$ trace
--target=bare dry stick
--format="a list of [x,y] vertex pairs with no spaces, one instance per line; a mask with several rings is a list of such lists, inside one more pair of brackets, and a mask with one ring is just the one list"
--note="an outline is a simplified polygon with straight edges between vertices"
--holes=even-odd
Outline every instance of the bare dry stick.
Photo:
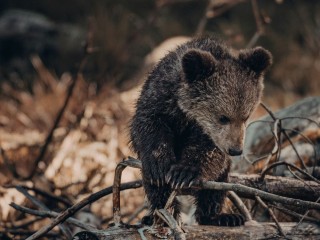
[[269,162],[271,159],[273,155],[278,154],[280,147],[279,142],[279,138],[278,136],[279,130],[278,130],[280,125],[279,124],[279,119],[276,119],[274,123],[273,131],[274,141],[274,147],[272,151],[268,156],[265,163],[264,169],[261,171],[264,171],[268,166]]
[[252,219],[252,217],[249,211],[239,196],[233,191],[228,191],[228,197],[237,208],[242,215],[245,216],[246,221],[251,221]]
[[64,204],[68,207],[69,207],[73,204],[71,202],[64,198],[57,196],[53,195],[53,194],[42,190],[35,187],[30,187],[23,185],[13,185],[9,184],[11,185],[6,185],[3,187],[8,188],[15,188],[19,187],[23,188],[27,190],[30,190],[37,194],[42,195],[44,197],[48,198],[48,200],[52,201],[56,201],[60,202]]
[[32,219],[26,219],[26,218],[21,220],[15,221],[13,224],[12,222],[8,224],[5,224],[4,228],[15,229],[27,229],[28,227],[29,226],[39,221],[43,220],[43,217],[36,217]]
[[280,196],[270,193],[264,192],[264,191],[238,184],[220,182],[208,181],[209,182],[204,182],[199,188],[217,190],[231,191],[252,196],[258,196],[268,201],[278,202],[287,205],[291,205],[302,208],[307,209],[313,209],[320,210],[320,204],[308,201],[307,201]]
[[287,168],[292,175],[300,181],[306,185],[306,187],[307,187],[313,190],[314,191],[313,187],[312,189],[312,186],[309,185],[306,180],[303,179],[294,172],[292,170],[289,165],[288,167],[287,165]]
[[[316,201],[320,196],[320,186],[317,182],[311,181],[306,181],[302,182],[298,180],[291,178],[275,176],[270,176],[266,175],[263,181],[261,181],[261,176],[257,174],[239,174],[233,173],[229,175],[229,183],[236,183],[250,187],[262,190],[266,192],[272,193],[276,195],[279,195],[292,198],[296,198],[305,200],[310,201]],[[239,197],[252,198],[252,195],[240,194],[238,192]],[[306,185],[311,187],[306,188]]]
[[246,48],[250,48],[254,46],[258,40],[264,33],[264,28],[263,23],[261,19],[259,8],[257,3],[256,0],[251,0],[252,9],[256,24],[257,29],[256,31],[250,40],[246,47]]
[[256,23],[257,31],[260,35],[264,34],[264,27],[263,23],[261,19],[259,8],[256,0],[251,0],[252,8]]
[[307,170],[307,167],[304,162],[297,150],[294,144],[289,136],[286,131],[282,130],[281,130],[287,139],[290,143],[293,149],[301,163],[305,170],[306,168]]
[[[27,190],[19,186],[17,186],[16,189],[20,192],[36,206],[41,209],[44,210],[49,211],[49,208],[44,204],[37,199],[31,195],[29,194]],[[71,232],[67,226],[62,223],[58,225],[61,231],[67,238],[68,239],[70,239],[72,236]]]
[[[155,216],[158,216],[161,218],[155,219],[154,224],[156,226],[160,224],[159,220],[162,219],[163,221],[163,217],[166,218],[166,212],[168,212],[175,198],[177,193],[176,191],[172,191],[172,192],[169,197],[163,209],[165,209],[163,210],[166,210],[161,213],[158,211],[155,211]],[[168,218],[167,220],[172,222],[173,221]],[[162,217],[159,216],[161,215],[162,213]],[[169,223],[165,221],[167,224]],[[162,210],[162,209],[158,209],[161,210]]]
[[307,120],[313,123],[320,128],[320,123],[319,123],[316,121],[312,119],[306,117],[294,116],[290,117],[292,116],[288,117],[281,118],[281,120],[292,119],[298,119]]
[[40,152],[35,161],[34,166],[30,173],[27,177],[22,179],[26,180],[30,179],[35,174],[38,167],[39,162],[42,161],[43,158],[48,148],[48,147],[52,141],[52,138],[55,130],[58,126],[61,120],[70,100],[72,96],[73,92],[74,89],[78,80],[81,76],[87,61],[88,57],[88,55],[92,52],[93,46],[92,47],[93,42],[92,29],[91,27],[88,32],[86,40],[86,44],[84,46],[83,56],[78,68],[77,73],[73,76],[72,77],[72,81],[67,90],[66,98],[65,98],[64,102],[55,119],[54,123],[49,132],[45,140],[44,144],[41,148]]
[[[299,154],[293,143],[291,139],[285,130],[281,129],[280,129],[281,131],[285,136],[291,145],[297,156],[301,163],[305,170],[306,168],[307,170],[307,168],[303,160]],[[274,114],[267,106],[262,103],[260,103],[260,104],[268,113],[273,120],[276,121],[278,120]]]
[[208,1],[208,4],[205,10],[203,15],[198,24],[195,35],[202,35],[205,29],[205,28],[209,18],[210,19],[217,17],[221,15],[233,7],[242,2],[244,2],[247,0],[227,0],[222,3],[220,2],[219,4],[224,6],[217,7],[215,4],[216,1]]
[[[279,132],[278,130],[278,135],[279,135],[277,143],[278,149],[277,154],[275,160],[275,162],[278,162],[280,159],[282,147],[281,149],[280,145],[281,147],[282,137],[282,130],[281,132],[282,126],[282,122],[283,121],[279,120],[279,125],[278,123],[279,129],[278,127]],[[273,169],[273,175],[276,175],[276,169]]]
[[314,153],[314,159],[315,157],[314,165],[318,164],[317,163],[317,152],[315,144],[314,145],[310,138],[305,135],[299,131],[294,129],[285,128],[281,128],[285,131],[290,131],[295,133],[299,135],[307,142],[311,145],[312,145]]
[[[33,240],[38,239],[43,236],[47,233],[57,225],[76,213],[78,211],[87,205],[103,197],[112,193],[112,187],[109,187],[102,190],[91,195],[62,212],[49,224],[43,227],[35,233],[27,238],[26,240]],[[124,190],[129,189],[138,188],[142,186],[142,182],[139,180],[131,182],[125,183],[120,185],[120,190]]]
[[180,226],[171,214],[165,209],[156,209],[155,212],[156,215],[160,218],[166,223],[167,223],[171,230],[173,231],[175,240],[186,240],[186,237],[184,232],[181,228]]
[[320,180],[319,180],[311,175],[307,172],[292,164],[287,162],[277,162],[275,163],[274,163],[269,166],[264,170],[263,171],[261,174],[261,180],[263,180],[267,172],[271,169],[277,166],[281,165],[285,165],[293,168],[302,174],[307,176],[308,177],[312,180],[318,183],[319,184],[320,184]]
[[273,208],[275,208],[280,211],[286,214],[294,217],[298,219],[300,219],[304,217],[305,220],[311,222],[318,224],[320,224],[320,220],[318,219],[313,218],[308,216],[304,216],[291,210],[281,207],[280,207],[276,205],[272,205]]
[[[258,196],[263,199],[270,201],[278,202],[287,205],[291,205],[308,209],[315,209],[320,210],[320,204],[318,203],[285,197],[280,196],[260,190],[235,183],[228,183],[218,182],[208,181],[210,182],[205,182],[201,185],[196,187],[197,188],[210,189],[228,191],[234,191],[244,195],[253,197]],[[119,191],[122,190],[132,188],[137,188],[142,186],[142,181],[136,181],[120,185],[114,184],[117,186],[110,187],[100,191],[88,197],[80,202],[69,208],[63,212],[55,219],[49,225],[45,226],[38,231],[26,240],[32,240],[37,239],[42,236],[48,232],[59,223],[65,221],[69,217],[82,208],[88,204],[97,200],[106,195],[110,194],[113,189],[115,195],[119,195]],[[121,178],[121,173],[123,169],[127,166],[131,166],[137,168],[141,168],[141,161],[137,160],[138,159],[128,158],[130,160],[121,162],[117,168],[118,170],[115,179],[120,179],[115,182],[120,182]],[[114,198],[114,207],[118,207],[115,212],[120,214],[120,196]],[[120,224],[120,217],[119,219],[118,219]],[[255,178],[259,179],[258,177]]]
[[[308,214],[310,210],[309,208],[301,218],[295,227],[293,231],[294,233],[298,228],[299,226],[303,221]],[[317,204],[320,200],[320,197],[319,197],[316,202]]]
[[256,196],[256,199],[262,207],[266,209],[269,213],[271,217],[274,221],[277,226],[277,227],[279,231],[282,236],[286,237],[286,236],[276,217],[273,212],[263,201],[259,196]]
[[115,170],[114,181],[112,190],[113,192],[113,219],[114,223],[116,226],[120,224],[121,220],[120,205],[120,191],[121,181],[122,171],[128,166],[141,169],[142,166],[140,161],[136,159],[129,157],[128,160],[120,162],[117,166]]
[[271,111],[269,107],[268,107],[263,103],[261,102],[260,104],[267,112],[273,120],[274,121],[277,119],[273,112]]
[[[59,213],[52,211],[44,211],[31,209],[26,207],[20,206],[14,203],[10,203],[9,205],[15,209],[21,212],[36,216],[39,216],[43,218],[47,217],[52,218],[58,217]],[[88,231],[92,231],[97,230],[96,228],[92,226],[87,223],[83,223],[75,218],[69,217],[69,218],[65,220],[69,223],[86,230]]]

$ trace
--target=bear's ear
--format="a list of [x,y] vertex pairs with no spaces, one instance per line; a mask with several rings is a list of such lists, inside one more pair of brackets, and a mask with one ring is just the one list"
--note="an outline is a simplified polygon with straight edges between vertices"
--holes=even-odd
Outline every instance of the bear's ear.
[[190,83],[199,80],[201,80],[209,76],[213,73],[216,63],[217,62],[213,56],[208,52],[200,50],[192,49],[185,53],[183,57],[182,58],[182,67],[185,79]]
[[272,56],[270,52],[265,49],[261,47],[256,47],[256,48],[245,50],[240,51],[239,55],[239,59],[244,65],[248,67],[252,70],[257,74],[260,75],[265,72],[265,71],[272,63]]

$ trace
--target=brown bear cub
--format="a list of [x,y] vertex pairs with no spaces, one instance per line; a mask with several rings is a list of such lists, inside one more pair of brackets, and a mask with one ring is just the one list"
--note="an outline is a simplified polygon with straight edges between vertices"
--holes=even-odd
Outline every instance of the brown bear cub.
[[[215,38],[207,37],[195,39],[179,47],[165,56],[156,66],[150,74],[143,87],[140,98],[138,99],[136,112],[132,120],[130,130],[132,147],[142,162],[142,172],[144,187],[150,206],[150,215],[143,218],[143,223],[151,224],[153,211],[164,207],[171,192],[175,189],[184,189],[201,182],[209,180],[227,182],[230,168],[230,156],[241,155],[243,147],[246,122],[259,103],[263,88],[263,76],[267,68],[271,65],[272,59],[271,53],[261,47],[235,52]],[[196,210],[195,215],[198,224],[213,225],[236,226],[243,224],[243,219],[241,215],[220,213],[225,196],[225,192],[210,190],[193,190],[189,192],[195,197]],[[175,199],[174,210],[175,217],[179,217],[179,204]]]

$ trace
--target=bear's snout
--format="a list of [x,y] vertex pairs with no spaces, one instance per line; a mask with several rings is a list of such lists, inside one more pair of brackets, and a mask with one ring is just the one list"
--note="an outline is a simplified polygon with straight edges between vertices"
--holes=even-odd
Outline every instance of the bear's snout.
[[228,149],[228,152],[230,156],[238,156],[242,154],[242,149],[235,149],[232,148]]

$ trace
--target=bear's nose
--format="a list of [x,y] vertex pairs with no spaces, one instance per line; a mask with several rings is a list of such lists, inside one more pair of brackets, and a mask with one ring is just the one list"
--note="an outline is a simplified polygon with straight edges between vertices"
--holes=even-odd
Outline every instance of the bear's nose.
[[242,154],[242,150],[236,149],[229,149],[228,151],[231,157],[232,156],[237,156]]

